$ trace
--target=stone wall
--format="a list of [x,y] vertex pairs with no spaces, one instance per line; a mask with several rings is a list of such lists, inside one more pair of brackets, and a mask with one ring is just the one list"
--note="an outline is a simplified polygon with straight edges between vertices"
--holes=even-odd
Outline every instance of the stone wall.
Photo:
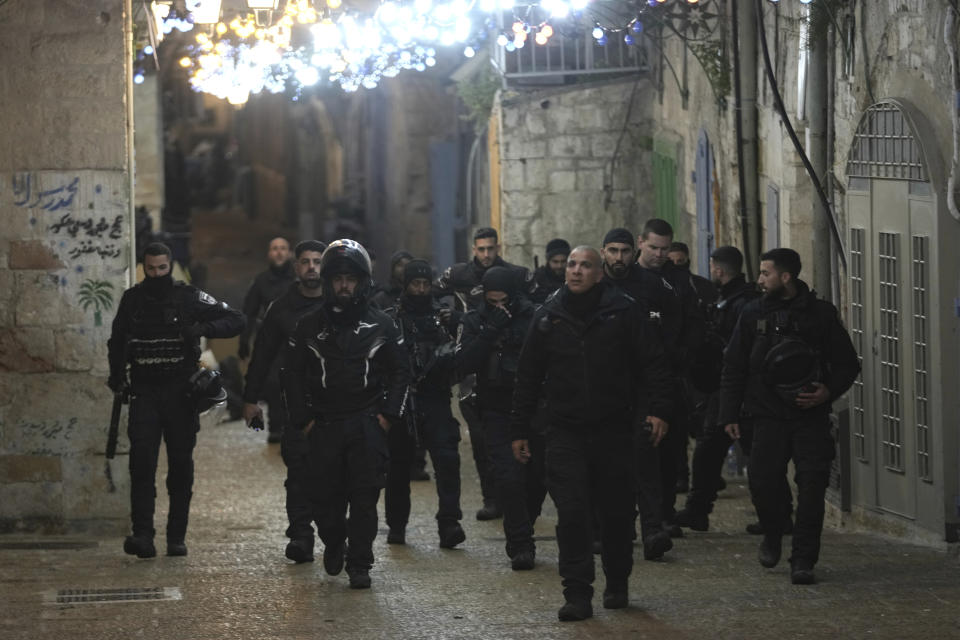
[[[505,96],[501,101],[502,123],[500,137],[502,242],[506,260],[532,267],[534,254],[543,258],[546,243],[552,238],[563,237],[573,245],[584,244],[599,246],[606,231],[613,227],[625,226],[637,232],[644,221],[651,216],[652,192],[649,172],[642,169],[650,164],[652,91],[647,78],[639,78]],[[628,106],[633,92],[634,102],[627,122]]]
[[50,0],[33,2],[15,1],[0,5],[0,195],[0,531],[77,529],[94,522],[116,527],[126,519],[128,497],[125,455],[107,463],[103,455],[112,396],[104,383],[108,372],[105,346],[114,307],[129,279],[131,202],[127,138],[127,80],[130,70],[124,44],[124,2],[120,0]]

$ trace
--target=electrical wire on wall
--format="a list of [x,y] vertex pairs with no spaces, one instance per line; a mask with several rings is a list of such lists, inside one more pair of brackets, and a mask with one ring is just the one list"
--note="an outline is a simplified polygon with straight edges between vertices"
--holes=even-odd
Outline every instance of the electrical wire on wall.
[[[737,0],[732,0],[731,5],[731,23],[732,29],[731,38],[732,42],[734,101],[734,116],[739,197],[739,203],[744,260],[748,275],[753,278],[753,265],[759,264],[758,256],[754,256],[749,238],[748,211],[746,196],[746,180],[743,168],[744,162],[742,128],[742,93],[741,89],[738,4]],[[757,27],[762,31],[763,27],[762,15],[757,19],[761,21]]]
[[615,168],[620,154],[623,139],[627,133],[635,101],[636,94],[641,78],[639,74],[633,85],[627,107],[625,118],[615,146],[614,152],[609,161],[609,180],[605,179],[604,184],[605,197],[604,200],[604,211],[608,209],[613,200]]
[[832,235],[836,243],[837,253],[844,269],[847,268],[846,255],[842,236],[835,218],[831,204],[827,197],[820,179],[816,174],[804,149],[799,140],[785,108],[776,78],[772,66],[766,36],[766,32],[763,20],[763,0],[756,0],[756,13],[760,45],[763,55],[765,70],[774,99],[775,107],[779,114],[798,155],[799,155],[820,199],[825,215],[827,216]]

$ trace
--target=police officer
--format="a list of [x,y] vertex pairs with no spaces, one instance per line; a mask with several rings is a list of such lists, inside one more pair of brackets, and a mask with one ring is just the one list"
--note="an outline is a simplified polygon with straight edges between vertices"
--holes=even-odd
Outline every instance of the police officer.
[[535,270],[534,277],[537,286],[535,291],[531,296],[531,300],[537,304],[542,304],[549,295],[561,287],[564,282],[564,277],[567,259],[570,252],[570,244],[564,239],[557,238],[548,242],[546,246],[546,263]]
[[[249,321],[239,340],[238,355],[242,361],[249,357],[251,339],[256,333],[262,322],[268,306],[285,292],[296,279],[296,275],[291,259],[290,246],[286,239],[278,237],[271,240],[268,249],[268,268],[256,276],[244,299],[243,311]],[[263,396],[257,400],[264,399],[269,407],[281,408],[282,402],[279,381],[275,369],[262,389]],[[271,415],[268,436],[268,443],[280,442],[283,428],[282,411],[276,410]]]
[[777,248],[762,254],[758,282],[764,295],[745,306],[725,352],[721,384],[720,422],[732,438],[740,438],[741,414],[753,420],[754,435],[750,463],[750,490],[764,533],[758,556],[762,566],[772,568],[779,562],[785,514],[781,488],[789,459],[794,462],[798,499],[792,540],[791,581],[795,584],[811,584],[816,581],[813,569],[818,559],[824,514],[824,499],[835,449],[829,418],[831,400],[844,394],[854,381],[860,370],[857,354],[833,304],[818,298],[799,277],[801,263],[799,255],[791,249]]
[[[603,268],[603,280],[609,284],[617,287],[642,304],[647,313],[647,320],[665,339],[679,322],[675,319],[679,314],[679,308],[672,290],[651,270],[644,270],[633,260],[636,254],[633,234],[625,228],[613,228],[605,235],[602,248]],[[674,547],[669,533],[663,526],[659,441],[654,442],[640,433],[636,441],[639,472],[637,501],[641,530],[644,558],[652,561],[660,558]],[[638,425],[641,432],[644,426]],[[666,319],[666,328],[662,320]],[[668,353],[673,354],[672,347]]]
[[579,246],[569,254],[565,285],[536,312],[519,360],[511,420],[514,454],[520,462],[530,460],[528,434],[542,394],[547,397],[548,425],[546,437],[547,483],[558,513],[557,540],[565,603],[557,614],[561,621],[584,620],[592,615],[594,564],[592,550],[594,510],[598,511],[602,541],[602,562],[606,580],[603,602],[605,608],[622,608],[628,605],[628,578],[632,569],[632,545],[636,466],[633,454],[635,400],[641,391],[651,398],[645,420],[650,426],[648,437],[658,442],[668,428],[662,418],[669,410],[670,376],[665,364],[657,327],[648,322],[643,305],[604,281],[601,256],[594,248]]
[[459,424],[451,413],[451,390],[455,375],[455,326],[449,326],[450,317],[431,294],[432,269],[426,261],[414,259],[405,264],[402,280],[404,289],[397,306],[386,311],[398,324],[413,376],[406,414],[406,423],[393,428],[389,433],[390,465],[385,494],[385,513],[389,530],[387,542],[393,544],[405,544],[405,532],[410,512],[411,459],[418,444],[429,452],[435,472],[439,506],[436,516],[438,526],[439,544],[442,548],[452,548],[464,541],[466,536],[459,522],[463,518],[460,506],[460,459],[458,445],[460,438]]
[[351,588],[370,588],[369,570],[374,561],[372,547],[377,531],[377,503],[388,465],[387,430],[401,425],[410,374],[399,332],[391,318],[369,304],[371,265],[366,249],[351,239],[333,241],[323,253],[320,270],[323,286],[323,306],[300,319],[285,356],[284,387],[290,414],[291,427],[303,430],[308,442],[314,519],[319,536],[324,543],[324,567],[329,575],[338,575],[346,562]]
[[[527,268],[505,262],[499,255],[500,248],[497,231],[492,228],[480,228],[475,231],[473,242],[473,259],[469,262],[456,264],[448,268],[436,282],[434,294],[439,297],[454,296],[456,310],[460,313],[479,308],[484,304],[481,280],[486,270],[494,266],[507,268],[515,277],[520,294],[529,297],[535,293],[537,285]],[[490,481],[482,430],[476,407],[476,396],[472,392],[472,380],[468,378],[461,383],[460,409],[468,427],[474,460],[480,480],[484,506],[475,513],[478,520],[488,520],[500,517],[502,513],[495,501],[494,490]]]
[[[697,438],[693,456],[693,478],[691,490],[687,497],[685,506],[677,515],[676,524],[699,531],[708,531],[709,517],[723,481],[721,474],[724,460],[733,441],[718,422],[720,380],[724,348],[728,343],[744,306],[759,295],[756,286],[747,282],[742,272],[743,254],[734,246],[722,246],[713,251],[710,258],[711,275],[719,290],[719,300],[711,310],[706,339],[694,360],[693,375],[694,384],[709,394],[702,431]],[[741,420],[739,442],[745,454],[749,456],[752,433],[749,422]],[[792,498],[785,476],[781,482],[787,513],[792,512]],[[792,532],[792,522],[787,517],[784,533]]]
[[[254,348],[247,372],[244,393],[243,417],[247,424],[255,428],[258,423],[262,427],[262,412],[257,403],[268,380],[275,375],[279,379],[279,370],[283,368],[283,349],[293,335],[298,321],[307,314],[318,309],[322,303],[322,282],[320,276],[320,266],[325,244],[316,240],[307,240],[296,244],[294,264],[297,280],[286,292],[270,304],[256,337]],[[313,509],[309,496],[309,479],[306,474],[305,442],[302,432],[297,429],[284,429],[281,444],[281,455],[287,467],[286,490],[286,508],[289,524],[286,534],[290,540],[285,551],[286,557],[299,563],[313,561],[314,532],[312,527]],[[285,424],[286,420],[277,414],[286,414],[286,409],[281,403],[270,406],[272,424]]]
[[166,533],[168,556],[184,556],[187,552],[185,541],[193,481],[193,451],[199,426],[197,407],[190,395],[189,380],[197,371],[200,337],[225,338],[236,336],[244,327],[243,315],[195,287],[173,280],[171,272],[171,250],[163,243],[151,243],[144,249],[144,281],[125,292],[120,300],[108,344],[110,372],[108,384],[115,393],[131,393],[129,420],[132,535],[124,539],[124,552],[143,558],[155,557],[154,534],[155,479],[161,439],[166,442],[168,464],[167,487],[170,501]]
[[[519,294],[515,276],[505,267],[492,267],[484,273],[482,281],[484,305],[463,315],[457,347],[459,366],[462,373],[476,374],[476,390],[486,452],[497,503],[503,513],[503,526],[506,539],[505,550],[514,570],[528,570],[534,567],[535,550],[533,522],[540,511],[539,504],[528,506],[525,468],[513,456],[509,416],[520,352],[534,312],[534,305]],[[543,494],[533,499],[542,502]]]
[[404,274],[404,268],[413,258],[412,254],[404,250],[399,250],[392,255],[390,261],[390,278],[388,286],[379,288],[371,297],[371,301],[376,307],[384,310],[395,307],[398,303],[400,297],[404,290],[403,282]]

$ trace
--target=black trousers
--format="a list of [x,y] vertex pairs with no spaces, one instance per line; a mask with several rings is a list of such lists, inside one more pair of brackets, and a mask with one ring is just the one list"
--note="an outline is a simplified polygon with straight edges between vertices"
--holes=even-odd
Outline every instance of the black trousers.
[[[430,455],[435,474],[438,503],[436,518],[440,523],[462,520],[460,505],[460,459],[458,445],[460,438],[459,424],[452,414],[449,397],[420,395],[416,398],[421,442]],[[390,457],[385,494],[385,517],[390,529],[406,527],[411,509],[410,492],[410,476],[411,466],[416,454],[416,444],[405,423],[392,428],[388,437]]]
[[[377,531],[378,522],[377,507],[380,491],[384,484],[388,463],[387,435],[380,426],[375,413],[371,411],[362,411],[337,419],[323,422],[318,420],[308,437],[310,455],[309,460],[310,495],[314,506],[314,519],[319,536],[326,546],[337,545],[347,538],[348,546],[346,561],[347,569],[369,570],[374,561],[372,547]],[[393,427],[403,429],[402,424]]]
[[662,527],[663,523],[672,521],[676,513],[675,509],[677,481],[680,470],[679,459],[684,454],[688,432],[688,398],[682,382],[678,381],[673,390],[674,401],[672,414],[667,420],[669,427],[665,436],[655,448],[650,442],[649,433],[644,424],[646,410],[642,408],[635,419],[637,480],[637,504],[643,537]]
[[491,465],[491,476],[497,503],[503,513],[503,526],[506,540],[505,549],[507,556],[511,558],[520,551],[531,551],[535,549],[534,538],[534,524],[541,511],[546,492],[544,468],[544,437],[539,435],[532,435],[528,441],[531,448],[531,460],[525,464],[519,462],[513,457],[509,413],[493,410],[484,410],[482,414],[485,445]]
[[818,561],[825,508],[824,501],[829,479],[831,462],[835,454],[835,444],[831,434],[828,416],[820,416],[797,420],[755,419],[754,424],[754,438],[749,469],[751,495],[762,526],[768,534],[782,534],[786,516],[782,492],[782,484],[786,475],[788,461],[792,459],[795,467],[795,481],[798,493],[795,523],[792,538],[792,560],[805,560],[814,564]]
[[194,405],[187,395],[186,381],[180,380],[168,383],[148,385],[138,384],[134,386],[129,413],[128,434],[130,442],[129,470],[131,481],[131,515],[133,535],[153,538],[155,534],[154,519],[156,492],[155,481],[161,440],[166,443],[168,466],[166,482],[169,498],[169,509],[166,533],[167,540],[179,542],[184,540],[187,528],[194,475],[193,453],[199,428],[198,418]]
[[[484,503],[492,502],[495,498],[495,491],[491,477],[490,464],[484,440],[484,432],[476,395],[472,394],[460,400],[459,407],[462,415],[467,425],[471,443],[471,449],[480,482],[482,498]],[[461,393],[464,392],[466,381],[461,384]]]
[[300,429],[289,428],[284,430],[281,442],[281,456],[287,468],[287,477],[285,481],[285,503],[288,520],[287,536],[291,539],[309,539],[312,546],[314,538],[313,522],[315,509],[311,494],[310,459],[310,449],[308,439]]
[[557,540],[559,551],[559,571],[567,601],[592,598],[595,569],[592,549],[594,512],[598,513],[602,545],[602,563],[608,586],[624,590],[633,565],[632,539],[635,515],[635,463],[629,417],[625,416],[621,424],[584,424],[578,428],[549,427],[546,436],[546,461],[547,485],[558,512]]
[[[706,425],[697,439],[692,460],[692,480],[691,489],[687,496],[686,507],[689,511],[701,514],[710,514],[717,497],[723,466],[730,447],[735,441],[727,435],[723,427],[719,425]],[[749,457],[752,450],[754,427],[752,421],[744,419],[739,425],[741,434],[739,442],[744,455]],[[793,512],[791,491],[785,475],[779,479],[781,500],[787,517]],[[751,480],[753,476],[752,463],[748,467]]]

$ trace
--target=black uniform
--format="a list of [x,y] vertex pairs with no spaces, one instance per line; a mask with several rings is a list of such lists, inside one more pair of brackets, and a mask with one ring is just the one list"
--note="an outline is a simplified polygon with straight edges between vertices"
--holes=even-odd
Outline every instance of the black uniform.
[[[484,303],[483,288],[481,284],[484,273],[491,267],[505,267],[515,274],[517,287],[520,294],[529,297],[535,293],[537,285],[527,268],[508,263],[498,256],[490,267],[483,267],[475,258],[469,262],[456,264],[446,269],[436,282],[434,288],[434,295],[438,297],[453,296],[455,303],[455,317],[458,321],[461,314],[469,310],[480,308]],[[485,508],[495,504],[495,490],[491,480],[484,439],[476,404],[476,396],[472,392],[472,380],[468,379],[461,384],[460,408],[468,428],[473,456],[481,484],[481,490]]]
[[[510,413],[520,353],[534,314],[534,305],[524,298],[518,298],[509,305],[510,316],[485,303],[482,307],[463,316],[458,341],[458,366],[463,374],[476,374],[476,388],[487,458],[491,465],[490,472],[498,507],[502,510],[507,556],[512,558],[520,551],[534,551],[534,524],[541,511],[542,503],[546,493],[542,475],[520,463],[513,457]],[[536,433],[531,431],[533,440],[541,440]]]
[[543,304],[549,296],[564,284],[564,277],[556,275],[549,265],[543,265],[535,270],[533,277],[537,288],[530,294],[530,300],[537,304]]
[[664,360],[657,328],[646,319],[644,306],[607,283],[600,283],[584,294],[574,296],[565,286],[537,310],[519,360],[511,421],[513,439],[527,439],[542,395],[546,400],[547,422],[546,445],[547,483],[558,512],[559,569],[567,602],[589,600],[593,594],[594,564],[592,549],[594,508],[599,512],[602,541],[602,559],[608,590],[626,592],[631,569],[636,465],[633,456],[633,420],[639,391],[649,397],[649,414],[665,418],[670,411],[669,390],[673,380]]
[[[704,342],[702,355],[697,363],[697,379],[702,389],[710,391],[701,432],[697,439],[692,462],[692,486],[687,498],[683,517],[677,516],[680,524],[705,531],[708,527],[707,515],[711,513],[716,499],[724,460],[734,441],[726,432],[718,417],[720,398],[719,388],[723,354],[723,349],[728,343],[744,306],[759,296],[756,286],[746,281],[742,273],[720,287],[718,301],[711,311],[707,338]],[[753,431],[751,422],[741,420],[740,425],[741,436],[739,442],[744,453],[749,456],[751,449]],[[788,516],[792,509],[792,498],[790,489],[784,476],[781,491]]]
[[[311,494],[315,507],[314,518],[319,536],[327,548],[339,548],[348,537],[347,570],[367,572],[373,563],[372,544],[377,532],[377,505],[380,489],[384,484],[388,463],[387,435],[378,423],[377,413],[390,419],[393,428],[404,428],[401,422],[410,376],[407,360],[398,330],[389,316],[364,304],[348,312],[336,313],[328,303],[301,319],[288,346],[285,363],[284,386],[292,427],[303,430],[312,420],[314,424],[307,436],[310,464]],[[351,517],[345,517],[348,503]]]
[[438,297],[451,295],[455,297],[457,309],[463,312],[478,308],[484,303],[481,283],[484,273],[491,267],[505,267],[515,274],[517,287],[520,294],[529,298],[536,292],[537,284],[533,277],[527,268],[505,262],[499,255],[490,267],[483,267],[475,258],[469,262],[456,264],[446,269],[436,282],[434,294]]
[[440,314],[444,308],[428,296],[422,298],[402,295],[398,306],[386,312],[396,321],[412,374],[405,424],[398,425],[389,432],[391,458],[385,493],[385,516],[391,531],[402,534],[408,522],[411,507],[410,494],[411,464],[417,445],[423,446],[429,453],[434,467],[439,507],[436,516],[442,544],[445,532],[462,519],[460,504],[460,460],[458,446],[460,439],[459,425],[451,411],[451,390],[455,377],[454,327],[443,324]]
[[841,324],[835,306],[820,299],[802,281],[797,280],[798,294],[790,299],[763,297],[746,304],[724,354],[719,424],[739,423],[744,415],[754,422],[754,437],[750,465],[750,484],[753,500],[765,535],[779,538],[783,531],[785,517],[781,489],[789,459],[794,461],[798,498],[792,542],[791,562],[805,564],[809,570],[818,560],[824,513],[824,498],[835,448],[830,431],[830,402],[808,409],[801,409],[792,402],[793,392],[783,380],[782,361],[772,357],[782,353],[789,340],[812,351],[819,365],[818,378],[829,390],[831,399],[840,397],[851,386],[859,372],[858,357],[847,332]]
[[[243,311],[249,321],[239,340],[238,354],[243,360],[249,355],[251,338],[255,335],[262,323],[269,305],[287,291],[291,284],[297,280],[292,262],[288,261],[278,268],[272,265],[266,270],[256,276],[244,299]],[[282,404],[281,390],[276,367],[260,388],[258,397],[252,400],[253,403],[263,399],[273,411],[269,416],[269,429],[273,437],[270,441],[275,441],[284,428],[284,415],[280,408]]]
[[117,310],[108,344],[111,384],[115,391],[124,384],[128,363],[131,397],[128,431],[130,442],[131,512],[133,536],[152,540],[155,534],[153,520],[156,494],[155,479],[161,438],[165,441],[169,468],[166,482],[170,503],[166,534],[168,543],[183,543],[186,533],[192,490],[194,469],[192,456],[199,424],[196,406],[189,396],[188,379],[197,369],[200,337],[225,338],[237,335],[244,327],[243,315],[200,290],[166,276],[162,278],[150,278],[124,292]]
[[[253,353],[248,367],[243,397],[244,402],[255,404],[262,395],[263,390],[270,380],[279,377],[279,371],[284,367],[283,358],[284,348],[294,334],[297,324],[302,317],[320,308],[323,303],[322,297],[308,297],[301,294],[298,283],[290,284],[286,292],[270,304],[256,337]],[[281,444],[281,455],[287,467],[286,490],[286,507],[289,523],[286,535],[292,540],[299,539],[313,548],[313,507],[308,495],[309,480],[306,474],[308,464],[304,454],[306,448],[304,436],[299,429],[284,429]],[[279,403],[272,406],[271,424],[285,424],[286,407]]]
[[[631,265],[623,278],[613,279],[607,273],[604,280],[614,283],[631,296],[642,303],[647,310],[648,322],[659,326],[673,386],[669,394],[673,402],[668,418],[669,430],[659,446],[654,448],[647,437],[638,433],[637,448],[639,473],[638,492],[638,506],[644,539],[661,529],[663,523],[673,520],[679,454],[686,446],[686,416],[688,405],[683,379],[691,353],[703,339],[705,323],[685,271],[666,265],[659,271],[644,268],[635,263]],[[647,396],[641,403],[640,416],[648,414],[643,407],[651,400]],[[642,420],[637,420],[638,426],[642,426]]]

